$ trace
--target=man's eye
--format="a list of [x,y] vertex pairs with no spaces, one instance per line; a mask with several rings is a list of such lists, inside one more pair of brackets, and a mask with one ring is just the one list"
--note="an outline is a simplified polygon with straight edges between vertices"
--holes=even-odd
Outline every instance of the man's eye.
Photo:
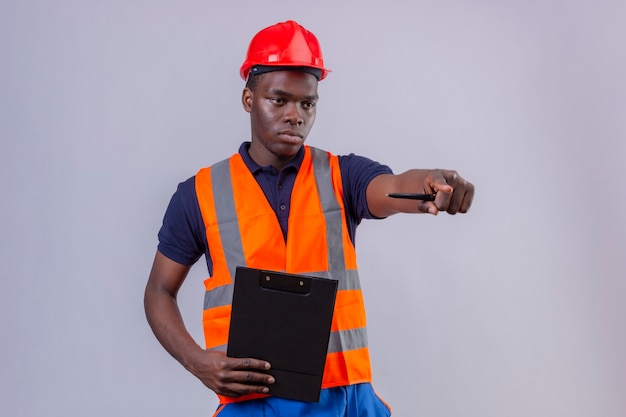
[[281,98],[269,98],[270,102],[274,104],[280,105],[284,103],[284,100]]
[[306,109],[311,109],[315,107],[316,105],[316,103],[312,102],[305,102],[301,105]]

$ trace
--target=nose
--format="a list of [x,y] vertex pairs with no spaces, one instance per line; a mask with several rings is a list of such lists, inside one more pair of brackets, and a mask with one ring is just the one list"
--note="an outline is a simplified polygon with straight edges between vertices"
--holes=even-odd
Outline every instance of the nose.
[[289,103],[285,108],[285,115],[284,117],[286,122],[292,125],[302,125],[304,122],[301,112],[300,106],[296,103]]

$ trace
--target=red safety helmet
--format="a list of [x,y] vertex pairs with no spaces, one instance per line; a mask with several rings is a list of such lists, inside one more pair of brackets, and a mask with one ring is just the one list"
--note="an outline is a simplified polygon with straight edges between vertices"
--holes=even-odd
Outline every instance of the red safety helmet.
[[248,49],[247,56],[240,70],[241,77],[246,80],[252,67],[256,65],[271,66],[286,66],[315,68],[321,70],[320,80],[324,79],[331,70],[325,69],[320,45],[315,35],[296,22],[289,20],[266,28],[257,33],[252,40]]

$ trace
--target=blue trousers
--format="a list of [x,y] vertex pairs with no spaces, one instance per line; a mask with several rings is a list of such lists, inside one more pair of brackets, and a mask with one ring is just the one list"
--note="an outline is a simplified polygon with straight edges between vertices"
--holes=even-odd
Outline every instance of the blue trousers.
[[261,399],[220,405],[213,417],[296,417],[304,416],[327,417],[388,417],[392,414],[390,409],[375,393],[371,385],[368,383],[321,390],[320,401],[316,403],[296,401],[274,397],[269,397]]

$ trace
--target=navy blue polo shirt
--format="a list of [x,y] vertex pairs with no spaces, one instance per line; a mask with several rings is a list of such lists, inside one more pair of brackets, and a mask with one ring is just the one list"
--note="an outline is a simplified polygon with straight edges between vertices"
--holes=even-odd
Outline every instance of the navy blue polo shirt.
[[[178,188],[172,197],[164,217],[163,224],[158,235],[159,240],[158,249],[162,254],[176,262],[186,265],[192,265],[204,254],[206,259],[209,275],[212,275],[212,264],[206,238],[206,232],[196,195],[195,176],[179,184]],[[374,218],[369,211],[366,200],[366,189],[372,179],[378,175],[392,173],[391,168],[364,157],[351,154],[344,156],[338,156],[344,193],[344,201],[350,238],[354,243],[356,228],[363,218]],[[291,194],[297,173],[304,156],[304,151],[302,147],[295,158],[278,172],[271,166],[260,166],[253,161],[248,152],[250,142],[245,142],[239,147],[239,152],[248,168],[257,181],[278,218],[284,236],[287,237]]]

